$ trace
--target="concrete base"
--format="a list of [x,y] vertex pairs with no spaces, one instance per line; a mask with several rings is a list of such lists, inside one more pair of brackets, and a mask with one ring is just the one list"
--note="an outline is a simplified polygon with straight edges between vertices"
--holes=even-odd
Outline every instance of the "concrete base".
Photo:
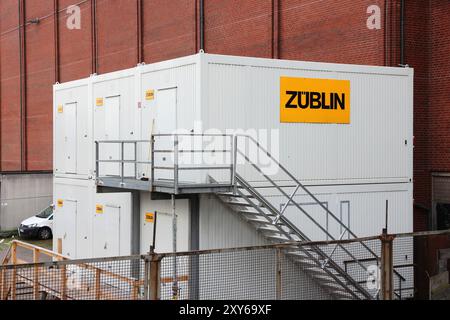
[[0,231],[15,230],[23,220],[36,214],[47,206],[51,204],[53,190],[52,177],[51,173],[21,173],[17,174],[4,174],[0,175]]

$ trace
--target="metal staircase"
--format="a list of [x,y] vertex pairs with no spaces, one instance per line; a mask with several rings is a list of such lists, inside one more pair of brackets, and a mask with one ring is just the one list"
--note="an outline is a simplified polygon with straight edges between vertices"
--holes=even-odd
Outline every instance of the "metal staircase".
[[[235,137],[235,154],[240,156],[268,183],[262,187],[260,182],[257,186],[253,186],[235,170],[234,191],[216,194],[219,199],[249,223],[269,241],[273,243],[278,243],[296,241],[311,241],[300,228],[287,218],[285,214],[288,206],[294,208],[298,214],[302,214],[314,224],[323,237],[329,240],[341,240],[346,233],[350,238],[356,238],[355,234],[346,226],[319,200],[252,137],[242,135]],[[367,266],[359,259],[362,255],[378,265],[379,258],[374,251],[362,242],[357,242],[350,250],[338,243],[330,253],[317,246],[293,246],[285,254],[298,265],[325,291],[337,299],[373,299],[377,297],[362,286],[366,279],[356,276],[357,274],[367,276]],[[238,147],[238,139],[244,139],[257,146],[258,150],[274,161],[282,172],[291,180],[290,184],[283,180],[283,186],[276,182],[268,175]],[[294,199],[300,190],[307,195],[339,225],[343,231],[337,239],[298,203]],[[276,190],[280,196],[284,197],[286,201],[278,210],[269,198],[257,190],[260,188]],[[333,258],[337,249],[340,253],[340,257],[345,256],[347,261],[352,261],[360,271],[352,274],[345,270],[343,262]],[[289,193],[287,189],[294,189]]]
[[[98,185],[161,192],[173,195],[185,193],[211,193],[216,195],[221,201],[253,226],[271,243],[292,242],[304,242],[314,240],[342,240],[345,235],[349,239],[357,239],[357,236],[292,174],[254,138],[246,135],[206,134],[153,134],[150,140],[134,141],[96,141],[96,177]],[[368,263],[379,266],[380,258],[364,241],[355,240],[350,247],[339,243],[334,246],[302,246],[294,245],[286,252],[286,256],[298,265],[321,287],[333,297],[337,299],[375,299],[378,293],[365,288],[368,275]],[[229,154],[225,163],[218,165],[181,165],[179,162],[181,154]],[[267,174],[245,150],[242,145],[256,147],[256,154],[263,154],[278,167],[276,178],[271,174]],[[295,199],[300,195],[309,197],[311,203],[321,210],[340,232],[331,232],[327,226]],[[100,146],[107,144],[120,144],[120,159],[101,159]],[[202,183],[189,181],[181,175],[187,172],[203,172],[210,180]],[[119,174],[100,174],[101,163],[115,163],[120,167]],[[203,148],[203,140],[214,138],[226,141],[221,148]],[[187,148],[182,146],[181,139],[199,139],[201,143]],[[124,152],[126,143],[134,145],[134,154],[127,160]],[[162,154],[166,160],[171,155],[173,160],[167,165],[161,165],[154,159]],[[272,198],[275,194],[285,202],[278,209]],[[307,225],[293,221],[293,217],[301,216]],[[169,178],[161,179],[161,172],[172,172]],[[170,143],[155,146],[162,139],[171,139]],[[134,168],[127,177],[125,168],[126,164]],[[145,176],[140,173],[139,166],[148,167]],[[148,155],[138,156],[143,149],[149,149]],[[246,178],[248,171],[253,171],[252,178]],[[209,174],[219,171],[218,175]],[[307,235],[314,234],[314,239]],[[353,268],[348,268],[349,263]]]

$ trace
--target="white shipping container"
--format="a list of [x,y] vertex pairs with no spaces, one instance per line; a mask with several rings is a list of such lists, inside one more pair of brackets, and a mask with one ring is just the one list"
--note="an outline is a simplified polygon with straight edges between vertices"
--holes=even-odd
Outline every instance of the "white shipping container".
[[53,247],[58,249],[58,240],[62,239],[62,254],[73,259],[127,255],[131,254],[131,193],[96,193],[95,180],[60,178],[54,178],[54,201],[55,205]]
[[[303,181],[319,184],[330,183],[367,183],[412,182],[412,96],[413,70],[408,68],[395,68],[292,61],[202,54],[171,60],[55,86],[55,174],[72,174],[74,163],[61,156],[74,148],[71,136],[75,135],[73,128],[64,124],[65,110],[59,113],[59,107],[73,102],[78,89],[83,84],[80,100],[87,96],[89,103],[77,103],[77,173],[88,176],[95,172],[94,140],[140,139],[149,141],[151,134],[179,132],[212,132],[233,133],[237,131],[252,134],[266,145],[294,175]],[[350,81],[350,120],[348,124],[324,123],[285,123],[280,121],[280,82],[282,77],[292,77],[300,79],[334,79]],[[149,165],[139,165],[136,173],[129,165],[126,169],[128,176],[149,176]],[[113,159],[119,156],[119,145],[101,151],[100,158]],[[150,160],[149,144],[140,144],[138,154],[140,160]],[[163,155],[155,155],[155,165],[170,165],[173,160]],[[186,173],[185,180],[204,180],[207,175],[197,172],[193,178],[191,173]],[[158,149],[171,147],[172,143],[161,138],[156,141]],[[158,178],[173,179],[173,172],[157,171]],[[134,151],[130,145],[124,157],[132,159]],[[104,164],[114,172],[118,171],[118,164]],[[69,117],[74,114],[68,106]]]
[[[180,137],[179,150],[203,150],[198,153],[180,152],[177,164],[196,168],[179,172],[179,182],[195,184],[208,183],[209,176],[222,183],[231,177],[229,170],[197,170],[201,165],[230,165],[233,160],[226,151],[233,147],[232,134],[243,134],[253,137],[266,149],[297,179],[306,185],[324,207],[331,211],[339,222],[300,188],[293,198],[326,232],[292,204],[282,211],[288,199],[272,188],[267,188],[269,180],[238,156],[236,169],[238,174],[258,191],[310,240],[324,240],[342,237],[344,225],[359,237],[377,235],[386,224],[390,233],[412,232],[413,228],[412,202],[413,132],[413,69],[291,61],[201,54],[161,62],[54,86],[54,129],[55,203],[62,199],[64,206],[56,209],[55,220],[56,238],[64,236],[63,251],[73,257],[125,255],[131,253],[133,208],[130,193],[96,194],[96,176],[100,186],[108,178],[122,176],[121,164],[106,161],[96,166],[96,152],[100,160],[138,160],[142,163],[124,163],[124,181],[105,186],[128,189],[138,188],[132,182],[159,181],[174,182],[176,171],[164,169],[174,167],[177,160],[173,155],[176,143],[173,136],[162,137],[157,135],[178,133],[227,134],[227,137]],[[177,250],[207,249],[264,244],[268,242],[254,226],[245,222],[242,215],[226,207],[214,194],[201,194],[198,227],[188,199],[176,199]],[[173,237],[171,200],[155,200],[141,188],[140,199],[140,251],[145,254],[153,242],[154,213],[158,212],[156,252],[172,252]],[[247,138],[239,135],[236,146],[289,194],[295,189],[294,180],[285,173]],[[411,264],[413,257],[412,243],[406,243],[402,252],[395,256],[397,264]],[[151,178],[151,166],[148,162],[152,160],[150,140],[153,135],[155,139],[153,166],[158,167]],[[98,141],[127,141],[131,143],[103,143],[96,145]],[[384,221],[386,200],[389,205],[388,221]],[[170,284],[162,290],[164,295],[170,295]],[[205,148],[219,150],[213,154],[204,153]]]
[[58,239],[62,239],[62,254],[73,259],[80,258],[88,258],[92,257],[92,220],[95,207],[95,200],[96,188],[94,180],[71,179],[65,178],[54,178],[54,198],[55,210],[54,214],[53,247],[58,249]]

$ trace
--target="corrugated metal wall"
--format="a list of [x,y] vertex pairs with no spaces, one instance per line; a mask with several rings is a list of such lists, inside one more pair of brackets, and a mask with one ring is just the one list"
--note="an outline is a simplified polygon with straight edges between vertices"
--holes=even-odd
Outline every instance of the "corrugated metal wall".
[[[333,180],[337,183],[352,180],[356,183],[371,182],[409,182],[412,177],[412,123],[411,76],[406,73],[400,73],[396,70],[373,71],[349,67],[340,69],[335,65],[324,65],[320,64],[308,65],[281,63],[275,66],[268,63],[235,59],[223,59],[212,56],[208,65],[207,76],[206,107],[202,109],[205,128],[218,128],[224,130],[233,128],[253,131],[258,134],[257,140],[268,142],[267,148],[275,155],[279,154],[280,162],[284,165],[297,177],[303,180]],[[280,123],[279,109],[280,89],[280,80],[282,76],[306,78],[342,79],[351,81],[351,124]],[[279,141],[271,141],[271,130],[279,130]],[[260,134],[259,129],[266,130]]]

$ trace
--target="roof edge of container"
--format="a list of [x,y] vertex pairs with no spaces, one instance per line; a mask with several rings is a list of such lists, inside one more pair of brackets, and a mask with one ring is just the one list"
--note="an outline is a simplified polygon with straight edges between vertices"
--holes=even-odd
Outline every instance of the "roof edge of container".
[[202,59],[206,59],[210,63],[218,63],[250,66],[259,67],[272,67],[286,69],[301,69],[318,71],[331,72],[354,73],[377,74],[401,76],[412,76],[414,73],[414,69],[410,67],[391,67],[366,65],[350,64],[306,61],[277,59],[254,57],[211,54],[206,53],[202,55]]

